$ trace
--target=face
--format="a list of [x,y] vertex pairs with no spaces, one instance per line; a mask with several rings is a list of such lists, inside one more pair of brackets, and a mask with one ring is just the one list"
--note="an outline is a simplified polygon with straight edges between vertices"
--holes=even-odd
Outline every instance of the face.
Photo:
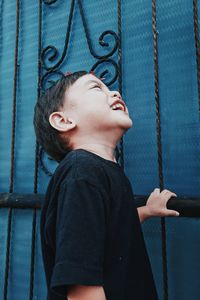
[[73,119],[79,129],[89,132],[93,131],[103,131],[101,132],[117,130],[123,132],[132,126],[132,121],[129,116],[128,110],[126,106],[121,97],[120,93],[116,91],[110,91],[106,85],[98,78],[91,74],[87,74],[79,78],[66,92],[66,100],[64,105],[64,109],[71,119]]

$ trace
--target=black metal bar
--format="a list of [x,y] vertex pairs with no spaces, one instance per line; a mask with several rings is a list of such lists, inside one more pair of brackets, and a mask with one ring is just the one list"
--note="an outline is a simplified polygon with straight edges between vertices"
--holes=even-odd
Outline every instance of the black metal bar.
[[[44,194],[29,194],[7,193],[0,193],[0,208],[7,208],[30,209],[40,209],[44,200],[45,196]],[[167,208],[176,210],[180,213],[180,217],[200,217],[200,198],[196,197],[173,197],[168,201]],[[146,203],[149,196],[145,195],[136,195],[134,196],[137,207],[144,206]]]
[[198,17],[198,0],[193,0],[193,8],[194,26],[194,34],[195,40],[196,56],[197,74],[197,78],[198,92],[199,111],[200,113],[200,52],[199,35]]
[[[158,166],[159,182],[160,190],[162,191],[164,187],[163,169],[162,162],[162,146],[161,127],[160,108],[159,87],[158,64],[158,54],[157,35],[156,12],[156,0],[152,0],[152,23],[153,37],[154,59],[154,82],[155,90],[156,112],[156,122],[157,140],[157,144]],[[164,300],[168,300],[168,280],[167,263],[166,230],[165,218],[161,217],[161,223],[162,245],[162,254],[163,276],[163,298]]]
[[[35,248],[36,228],[36,209],[35,207],[33,212],[32,227],[32,232],[31,251],[31,255],[30,272],[29,293],[29,300],[33,300],[34,284],[34,279],[35,259]],[[41,54],[42,34],[42,0],[38,0],[38,8],[39,6],[38,13],[38,75],[37,94],[37,98],[41,97],[40,96],[41,80],[41,57],[40,59]],[[38,190],[38,179],[39,159],[39,145],[36,139],[35,152],[35,159],[34,180],[34,193],[37,194]]]
[[30,277],[29,300],[31,300],[33,299],[34,281],[34,277],[35,259],[35,246],[36,228],[36,209],[33,210],[32,228],[32,233],[31,250],[31,260],[30,273]]
[[44,195],[40,194],[27,194],[9,193],[0,193],[0,207],[3,208],[8,207],[13,208],[30,209],[34,208],[38,209],[41,208],[42,203],[44,199]]
[[[37,98],[41,97],[40,96],[41,84],[41,56],[42,38],[42,0],[39,0],[38,20],[38,76],[37,81],[38,79],[37,86]],[[37,141],[36,140],[35,153],[35,160],[34,179],[34,193],[37,193],[38,185],[38,177],[39,159],[39,145]]]
[[3,35],[3,25],[2,27],[3,23],[3,14],[4,16],[3,12],[4,14],[3,10],[4,6],[4,1],[2,1],[4,0],[0,1],[0,56],[2,59],[2,51]]
[[[200,216],[200,198],[184,197],[173,197],[168,201],[167,206],[167,208],[170,209],[178,211],[180,214],[179,218],[180,217],[190,217],[199,218]],[[139,207],[146,205],[146,204],[148,197],[149,196],[135,196],[135,198],[136,206]]]
[[[121,13],[121,0],[118,0],[118,79],[119,91],[122,96],[122,45],[122,30]],[[120,150],[120,157],[119,155],[120,160],[120,164],[123,169],[124,169],[124,151],[123,136],[120,140],[120,147],[119,152]]]
[[121,10],[121,0],[118,0],[118,68],[119,74],[118,79],[119,91],[122,95],[122,27]]
[[16,25],[15,44],[14,63],[14,71],[13,90],[13,98],[12,117],[12,127],[11,146],[11,162],[10,171],[9,188],[9,192],[12,193],[13,191],[13,185],[14,169],[14,165],[15,145],[15,139],[16,119],[16,111],[17,91],[17,85],[18,65],[18,58],[19,38],[19,0],[17,0],[16,3]]
[[[11,162],[10,169],[9,188],[9,192],[11,193],[13,192],[13,188],[14,166],[15,144],[15,140],[16,118],[16,112],[17,90],[17,86],[18,64],[18,59],[19,37],[19,23],[20,5],[19,0],[16,0],[16,27],[15,42],[14,63],[14,70],[13,91],[13,97],[12,118],[12,125],[11,146]],[[12,208],[9,208],[8,215],[7,237],[6,248],[6,263],[5,268],[4,283],[3,300],[7,300],[8,282],[9,274],[10,252],[11,231],[12,225]]]
[[8,282],[9,273],[10,257],[10,249],[11,235],[12,217],[12,208],[9,208],[8,215],[7,235],[6,250],[6,260],[5,269],[4,282],[4,286],[3,299],[6,300],[7,300]]

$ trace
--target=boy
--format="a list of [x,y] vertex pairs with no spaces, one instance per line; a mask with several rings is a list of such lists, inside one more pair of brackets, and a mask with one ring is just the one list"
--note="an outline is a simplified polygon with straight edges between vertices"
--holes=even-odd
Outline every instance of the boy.
[[128,179],[116,161],[114,153],[117,144],[122,136],[132,125],[127,108],[118,91],[110,91],[106,85],[93,74],[83,71],[79,71],[64,77],[60,80],[40,98],[35,108],[34,123],[37,139],[49,155],[60,163],[49,183],[41,213],[41,244],[48,290],[48,300],[64,299],[73,300],[158,300],[150,265],[144,242],[140,224],[147,218],[153,216],[177,216],[178,212],[167,209],[166,202],[175,194],[167,190],[162,191],[155,189],[148,199],[146,207],[135,208],[132,189]]

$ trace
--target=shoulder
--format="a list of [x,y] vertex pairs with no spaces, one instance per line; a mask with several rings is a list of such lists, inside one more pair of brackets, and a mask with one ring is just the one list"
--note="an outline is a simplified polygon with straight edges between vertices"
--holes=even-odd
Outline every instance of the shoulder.
[[62,161],[61,161],[54,174],[54,177],[62,178],[62,185],[73,180],[82,180],[98,185],[106,185],[107,181],[108,181],[108,177],[105,171],[104,165],[101,159],[98,159],[96,156],[89,152],[81,149],[77,149],[79,150],[74,150],[68,153]]
[[94,210],[99,212],[103,210],[106,214],[109,209],[109,205],[110,189],[109,182],[105,174],[102,162],[95,158],[91,153],[84,151],[79,151],[71,151],[65,158],[60,167],[68,170],[59,186],[58,200],[59,210],[61,211],[65,211],[65,207],[67,207],[67,211],[74,208],[84,212],[86,210],[90,211]]

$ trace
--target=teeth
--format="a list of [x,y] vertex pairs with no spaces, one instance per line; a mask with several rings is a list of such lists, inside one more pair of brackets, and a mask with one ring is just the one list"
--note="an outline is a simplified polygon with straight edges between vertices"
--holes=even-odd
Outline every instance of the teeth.
[[122,104],[118,103],[112,106],[113,111],[114,110],[119,108],[119,109],[124,111],[124,106]]

